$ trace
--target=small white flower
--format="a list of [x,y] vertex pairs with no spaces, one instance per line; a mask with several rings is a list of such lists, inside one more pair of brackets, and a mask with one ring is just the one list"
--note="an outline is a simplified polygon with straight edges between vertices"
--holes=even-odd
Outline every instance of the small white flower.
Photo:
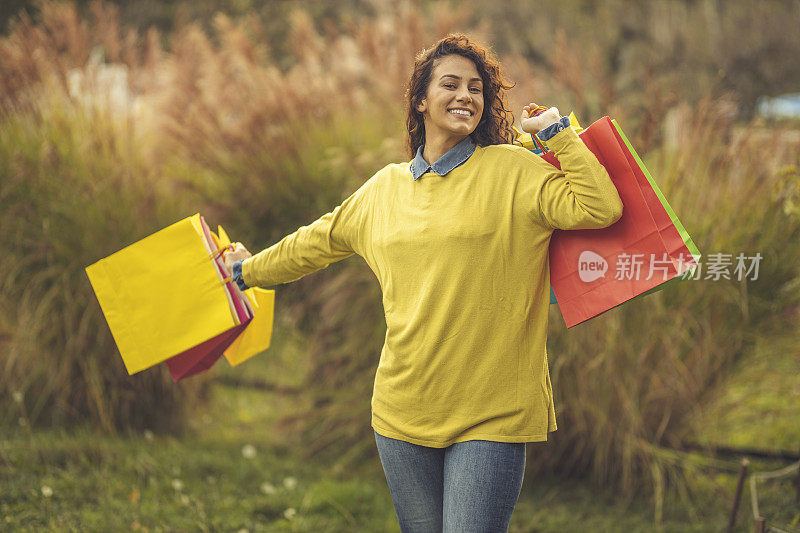
[[252,459],[255,458],[257,452],[256,451],[255,447],[250,444],[246,444],[242,449],[241,452],[244,458],[248,459]]
[[295,516],[297,512],[295,508],[289,508],[284,511],[284,515],[286,519],[291,519]]
[[172,481],[172,485],[173,489],[177,491],[181,491],[182,490],[184,485],[182,481],[179,479],[173,479]]
[[21,404],[23,401],[23,393],[20,391],[14,391],[12,394],[13,401],[16,403]]
[[277,489],[271,484],[267,482],[263,482],[260,487],[260,490],[265,494],[271,495],[276,493]]
[[297,485],[297,481],[296,478],[292,477],[288,477],[283,480],[283,483],[284,487],[290,490],[294,489]]
[[51,487],[44,485],[41,489],[42,495],[47,498],[51,497],[53,495],[53,491]]
[[154,438],[154,434],[151,430],[147,429],[143,432],[144,439],[148,441],[152,441]]
[[188,496],[184,494],[181,494],[180,499],[181,503],[188,506],[190,502],[190,500]]

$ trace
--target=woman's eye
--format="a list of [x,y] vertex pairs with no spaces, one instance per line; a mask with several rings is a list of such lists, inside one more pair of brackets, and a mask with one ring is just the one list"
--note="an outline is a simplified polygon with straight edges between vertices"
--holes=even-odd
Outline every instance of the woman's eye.
[[470,90],[475,93],[480,93],[481,91],[481,89],[476,87],[474,87],[470,89]]
[[451,88],[455,88],[455,85],[451,83],[444,84],[445,87]]

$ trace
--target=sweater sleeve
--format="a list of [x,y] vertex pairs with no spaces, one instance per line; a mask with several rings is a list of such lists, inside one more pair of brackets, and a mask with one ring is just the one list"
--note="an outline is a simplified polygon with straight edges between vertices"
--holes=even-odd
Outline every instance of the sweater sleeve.
[[561,165],[561,171],[539,159],[539,162],[546,170],[537,192],[537,204],[534,208],[538,219],[551,228],[568,230],[579,229],[597,229],[609,226],[618,220],[622,214],[623,204],[617,191],[606,170],[571,128],[566,128],[548,140],[548,147],[553,150]]
[[309,225],[301,227],[275,244],[242,262],[242,277],[245,284],[250,287],[256,286],[267,287],[296,280],[306,275],[326,267],[331,263],[349,257],[358,251],[363,237],[362,233],[369,212],[367,187],[369,180],[341,204]]

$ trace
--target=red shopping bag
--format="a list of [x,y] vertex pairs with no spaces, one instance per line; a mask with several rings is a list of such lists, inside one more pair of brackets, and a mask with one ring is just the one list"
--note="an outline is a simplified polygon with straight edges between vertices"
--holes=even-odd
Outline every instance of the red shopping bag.
[[[595,155],[608,172],[622,200],[624,208],[622,217],[612,226],[599,230],[585,230],[555,231],[550,242],[550,266],[551,284],[567,327],[571,327],[647,292],[678,277],[696,265],[695,259],[642,171],[608,117],[603,117],[581,132],[579,137]],[[559,163],[553,152],[547,152],[541,157],[560,169]]]
[[633,150],[616,121],[612,120],[614,127],[614,133],[636,177],[651,213],[670,256],[682,258],[690,258],[689,264],[679,270],[685,271],[695,266],[700,254],[698,250],[678,219],[650,176],[637,154]]
[[245,323],[237,326],[219,335],[167,360],[166,364],[175,382],[207,370],[219,360],[226,349],[230,346],[249,323],[250,319]]

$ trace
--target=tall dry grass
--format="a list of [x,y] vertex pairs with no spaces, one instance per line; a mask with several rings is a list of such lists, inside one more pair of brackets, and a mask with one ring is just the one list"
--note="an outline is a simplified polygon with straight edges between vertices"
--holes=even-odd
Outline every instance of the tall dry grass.
[[[96,3],[88,20],[81,19],[71,4],[44,2],[39,20],[20,19],[0,45],[0,95],[0,207],[5,238],[0,244],[4,284],[0,300],[1,412],[19,413],[18,398],[31,420],[59,423],[83,419],[105,427],[146,426],[162,415],[165,427],[178,423],[200,393],[204,377],[190,379],[188,390],[168,384],[163,373],[150,371],[127,378],[81,268],[94,260],[198,209],[256,251],[326,212],[387,162],[404,160],[402,95],[415,52],[450,31],[469,29],[486,41],[508,41],[496,32],[506,18],[475,24],[482,11],[437,4],[420,9],[409,4],[381,8],[372,20],[321,33],[307,12],[294,12],[289,33],[290,59],[276,57],[266,44],[265,27],[255,16],[236,20],[217,14],[210,34],[191,22],[178,25],[166,49],[155,30],[142,34],[121,29],[115,9]],[[605,112],[617,118],[632,138],[702,252],[761,252],[764,257],[759,282],[691,281],[623,307],[567,332],[553,315],[548,346],[560,430],[529,456],[529,472],[591,477],[599,483],[631,492],[681,480],[681,469],[661,450],[690,436],[688,417],[757,335],[788,328],[796,320],[798,215],[787,208],[798,177],[783,166],[797,161],[797,142],[790,131],[738,123],[729,103],[713,98],[680,106],[673,90],[678,80],[656,74],[662,58],[645,55],[608,71],[605,61],[627,53],[625,39],[588,46],[559,24],[545,61],[537,61],[530,50],[506,51],[501,58],[518,86],[509,96],[514,109],[531,100],[575,108],[585,123]],[[281,327],[297,327],[311,338],[306,394],[311,409],[286,416],[280,427],[305,455],[318,455],[341,471],[374,454],[368,404],[384,329],[378,284],[363,262],[351,259],[279,290]],[[624,84],[626,79],[643,80],[636,90]]]
[[124,427],[144,427],[156,430],[177,429],[187,410],[185,401],[198,391],[197,382],[174,387],[166,373],[154,372],[127,378],[83,269],[93,261],[173,221],[177,211],[187,207],[171,204],[154,171],[141,165],[133,146],[124,143],[125,124],[115,123],[109,115],[75,107],[70,108],[55,91],[41,98],[34,114],[5,116],[0,127],[0,174],[3,180],[0,195],[0,223],[4,236],[0,264],[3,275],[0,301],[2,366],[0,377],[0,422],[59,424],[88,419],[107,432]]
[[92,22],[82,21],[71,4],[43,3],[41,22],[21,17],[0,44],[4,60],[0,69],[0,177],[0,219],[5,237],[0,248],[0,264],[3,274],[0,308],[0,343],[2,370],[0,377],[0,423],[63,424],[88,421],[105,431],[139,427],[160,431],[180,431],[190,406],[202,391],[202,381],[174,386],[166,372],[149,372],[129,378],[125,373],[83,268],[92,262],[176,220],[190,206],[173,198],[156,168],[147,165],[141,157],[142,144],[133,114],[128,66],[120,60],[133,61],[134,46],[131,32],[121,35],[113,9],[96,3]]
[[[149,371],[130,379],[125,375],[82,267],[198,209],[245,242],[266,242],[315,217],[357,186],[378,158],[399,155],[400,145],[384,139],[401,117],[368,96],[372,86],[390,87],[391,78],[372,79],[370,43],[359,44],[353,36],[343,36],[331,45],[310,32],[310,19],[299,10],[291,21],[296,65],[288,71],[279,70],[260,38],[263,28],[253,17],[236,23],[221,14],[215,19],[216,34],[207,36],[196,23],[179,27],[168,50],[154,30],[142,36],[120,29],[115,7],[94,3],[90,20],[82,20],[71,3],[44,2],[39,21],[20,16],[8,36],[0,40],[0,53],[9,60],[0,64],[0,119],[3,230],[2,265],[4,276],[0,320],[4,372],[0,378],[3,422],[62,423],[87,420],[109,431],[118,427],[172,428],[179,425],[202,386],[170,386],[163,372]],[[366,52],[359,58],[351,52],[361,45]]]

